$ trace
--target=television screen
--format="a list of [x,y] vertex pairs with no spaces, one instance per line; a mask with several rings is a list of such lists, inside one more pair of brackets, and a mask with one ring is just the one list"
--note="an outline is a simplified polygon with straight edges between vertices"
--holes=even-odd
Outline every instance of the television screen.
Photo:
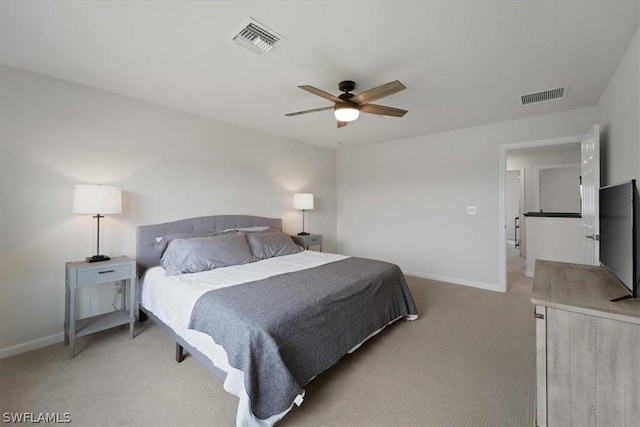
[[638,277],[637,268],[635,214],[635,180],[619,184],[601,188],[599,193],[600,227],[600,263],[619,279],[633,296],[638,297],[637,281]]

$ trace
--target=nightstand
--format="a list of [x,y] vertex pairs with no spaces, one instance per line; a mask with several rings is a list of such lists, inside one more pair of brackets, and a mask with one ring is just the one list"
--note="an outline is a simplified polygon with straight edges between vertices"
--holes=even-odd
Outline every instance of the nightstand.
[[319,246],[320,253],[322,250],[323,236],[320,234],[310,234],[308,235],[292,235],[291,237],[295,243],[301,246],[306,249],[309,249],[310,246]]
[[[107,261],[90,263],[83,261],[66,263],[65,308],[64,339],[65,345],[69,345],[69,359],[73,358],[75,354],[75,341],[77,337],[84,336],[110,328],[129,323],[131,338],[134,338],[134,325],[137,313],[136,292],[136,266],[135,261],[126,257],[118,257]],[[121,304],[120,309],[103,314],[83,319],[76,319],[76,293],[79,288],[96,285],[102,285],[117,281],[121,281]],[[125,302],[128,289],[129,309],[127,312]]]

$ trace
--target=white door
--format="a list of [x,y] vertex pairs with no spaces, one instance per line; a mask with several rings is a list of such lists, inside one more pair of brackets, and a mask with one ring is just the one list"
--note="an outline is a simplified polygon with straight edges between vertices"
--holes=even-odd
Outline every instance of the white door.
[[599,135],[599,125],[595,125],[583,138],[581,142],[581,166],[582,180],[581,209],[583,229],[583,253],[582,260],[583,264],[594,265],[599,265],[599,199],[600,177],[600,158]]

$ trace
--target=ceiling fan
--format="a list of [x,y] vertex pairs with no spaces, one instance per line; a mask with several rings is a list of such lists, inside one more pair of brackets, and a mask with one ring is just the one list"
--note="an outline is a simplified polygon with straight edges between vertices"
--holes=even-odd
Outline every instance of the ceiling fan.
[[361,112],[385,116],[402,117],[409,111],[401,109],[368,103],[371,101],[385,97],[406,89],[404,85],[397,80],[374,88],[361,93],[357,95],[350,93],[355,89],[356,85],[355,81],[346,80],[339,83],[338,87],[342,93],[338,97],[309,85],[302,85],[298,87],[311,93],[333,102],[333,106],[312,109],[285,114],[285,116],[293,116],[310,113],[329,110],[333,109],[338,128],[346,126],[348,122],[356,120]]

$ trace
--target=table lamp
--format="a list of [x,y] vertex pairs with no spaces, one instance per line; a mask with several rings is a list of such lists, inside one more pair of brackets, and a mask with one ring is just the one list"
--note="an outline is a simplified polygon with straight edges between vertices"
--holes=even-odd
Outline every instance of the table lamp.
[[309,235],[309,233],[305,232],[304,227],[305,229],[305,211],[314,209],[314,198],[313,194],[307,193],[298,193],[294,194],[293,203],[293,208],[301,211],[303,215],[303,228],[302,232],[298,233],[298,235]]
[[93,262],[108,261],[110,257],[100,254],[100,219],[104,218],[104,214],[121,214],[121,187],[101,185],[76,185],[75,189],[73,207],[73,212],[79,214],[95,214],[93,217],[97,219],[97,244],[96,255],[86,258],[86,262]]

